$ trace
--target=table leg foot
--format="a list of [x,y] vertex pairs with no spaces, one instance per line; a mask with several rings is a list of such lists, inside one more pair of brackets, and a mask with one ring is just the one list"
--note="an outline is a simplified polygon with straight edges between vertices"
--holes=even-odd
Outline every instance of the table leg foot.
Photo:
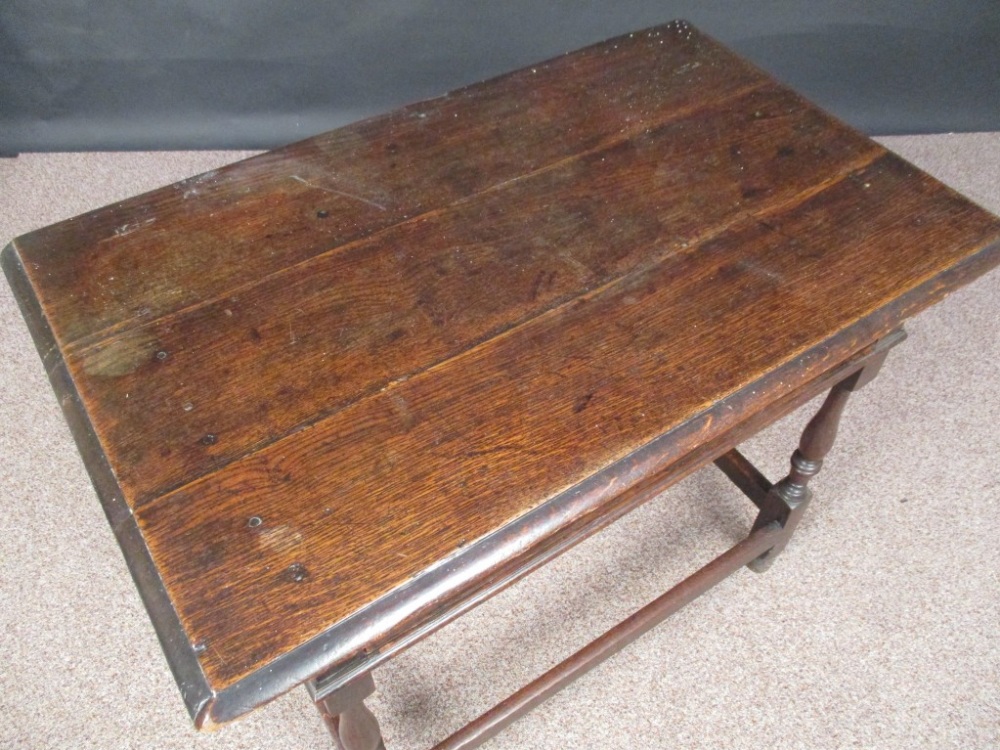
[[820,471],[825,457],[834,444],[843,410],[851,393],[866,385],[878,374],[890,349],[905,338],[905,333],[900,329],[884,339],[882,349],[868,360],[862,368],[838,383],[832,388],[822,406],[803,431],[798,448],[791,457],[791,470],[787,476],[771,487],[764,499],[753,527],[754,531],[777,521],[785,532],[773,547],[747,566],[755,572],[765,572],[788,542],[811,498],[808,482]]
[[326,696],[315,699],[315,703],[332,737],[337,750],[386,750],[377,720],[364,703],[364,699],[374,692],[374,682],[370,673],[365,673]]

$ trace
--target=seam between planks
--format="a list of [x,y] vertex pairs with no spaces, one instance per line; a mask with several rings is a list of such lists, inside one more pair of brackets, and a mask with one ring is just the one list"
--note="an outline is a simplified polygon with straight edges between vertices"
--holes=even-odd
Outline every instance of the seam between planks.
[[134,316],[95,332],[67,342],[63,347],[66,357],[82,356],[105,343],[114,336],[133,329],[143,329],[185,316],[190,313],[218,302],[230,296],[242,293],[327,258],[376,241],[387,234],[409,225],[445,214],[453,209],[475,201],[481,197],[506,188],[510,185],[532,179],[583,158],[609,150],[632,139],[643,132],[660,129],[717,106],[776,84],[770,80],[762,80],[755,83],[740,87],[724,97],[673,110],[671,115],[652,124],[646,123],[622,131],[592,147],[555,160],[533,170],[485,187],[469,195],[458,198],[439,207],[422,212],[380,229],[373,233],[338,245],[252,280],[216,293],[212,296],[151,319]]
[[730,220],[701,233],[684,247],[653,261],[632,268],[627,272],[611,278],[602,285],[562,300],[534,314],[510,323],[499,330],[491,331],[471,341],[468,346],[460,351],[432,362],[420,369],[366,389],[355,397],[331,410],[315,414],[313,418],[300,423],[274,438],[234,455],[224,462],[220,461],[211,469],[192,478],[166,486],[153,495],[133,505],[134,512],[147,508],[184,488],[218,473],[233,464],[246,459],[292,438],[302,431],[313,428],[340,413],[414,378],[424,376],[464,357],[469,356],[488,343],[500,340],[535,322],[556,314],[580,300],[588,300],[603,294],[633,277],[645,273],[666,261],[695,251],[704,243],[710,241],[743,222],[754,221],[780,213],[797,204],[807,201],[888,155],[882,147],[876,147],[872,152],[846,163],[841,171],[786,200],[756,211],[739,212]]

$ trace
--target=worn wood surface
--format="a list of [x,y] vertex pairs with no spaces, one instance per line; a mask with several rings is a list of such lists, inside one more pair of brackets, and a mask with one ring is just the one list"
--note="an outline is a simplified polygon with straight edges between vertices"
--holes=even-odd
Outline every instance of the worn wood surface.
[[448,562],[460,566],[480,540],[601,471],[616,494],[644,477],[617,469],[640,449],[708,414],[701,440],[716,439],[722,404],[756,414],[786,393],[766,377],[803,356],[802,383],[847,358],[919,310],[1000,261],[1000,221],[789,92],[684,23],[630,35],[203,175],[16,239],[3,260],[71,418],[113,524],[133,525],[172,614],[160,631],[186,644],[196,668],[182,672],[205,683],[187,705],[207,724],[204,701],[247,681],[275,675],[262,700],[292,686],[296,673],[273,665],[380,598]]
[[[782,205],[810,187],[818,168],[835,177],[876,157],[876,147],[854,143],[844,129],[823,138],[820,117],[808,118],[809,135],[799,137],[802,159],[775,158],[775,141],[792,141],[801,123],[793,96],[768,87],[713,103],[681,120],[652,128],[635,140],[620,141],[419,220],[398,225],[369,240],[333,250],[185,313],[156,320],[69,353],[69,367],[81,372],[81,391],[88,402],[108,413],[108,453],[124,489],[136,506],[372,395],[394,381],[415,375],[515,326],[649,264],[682,252],[701,237],[713,235],[757,209]],[[742,112],[727,138],[705,146],[703,133],[735,106]],[[707,160],[721,165],[719,172],[698,169]]]

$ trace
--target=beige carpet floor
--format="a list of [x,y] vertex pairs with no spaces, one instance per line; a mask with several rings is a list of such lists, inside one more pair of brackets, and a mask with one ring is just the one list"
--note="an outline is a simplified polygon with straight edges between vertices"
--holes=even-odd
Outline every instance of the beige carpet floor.
[[[839,444],[816,483],[817,499],[787,551],[767,575],[738,574],[502,734],[489,748],[999,748],[1000,726],[1000,274],[996,271],[910,321],[910,340],[891,357],[882,376],[849,405]],[[0,748],[189,748],[201,750],[328,747],[325,731],[301,688],[212,735],[195,733],[6,284],[0,283]],[[375,672],[380,691],[370,701],[392,749],[427,747],[667,588],[746,532],[752,507],[710,467]],[[237,153],[27,155],[0,162],[0,240],[233,160]],[[889,146],[987,207],[1000,213],[1000,133],[884,138]],[[811,410],[804,409],[758,436],[745,449],[776,479]]]

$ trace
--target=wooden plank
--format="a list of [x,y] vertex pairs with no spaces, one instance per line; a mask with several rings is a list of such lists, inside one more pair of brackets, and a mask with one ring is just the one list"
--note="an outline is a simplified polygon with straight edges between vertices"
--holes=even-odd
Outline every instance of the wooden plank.
[[679,114],[768,80],[764,75],[726,49],[689,28],[667,25],[607,42],[377,117],[88,213],[19,238],[16,245],[58,343],[64,347],[77,340],[91,343],[111,331],[129,329],[176,310],[225,296],[242,285],[418,215],[426,214],[559,160],[675,118]]
[[[922,284],[937,284],[938,275],[981,251],[995,264],[1000,225],[988,215],[891,155],[783,211],[757,218],[554,310],[445,363],[387,389],[137,510],[137,519],[189,636],[204,648],[200,661],[212,685],[230,685],[434,564],[591,475],[622,460],[643,445]],[[911,305],[910,314],[933,299],[929,292]]]
[[140,196],[17,239],[2,259],[197,725],[227,720],[324,669],[343,679],[420,635],[720,452],[779,412],[905,318],[1000,261],[999,221],[823,114],[682,22],[624,37]]
[[[653,264],[757,211],[766,211],[822,187],[817,174],[833,180],[885,152],[800,102],[796,96],[771,85],[755,90],[506,185],[424,219],[399,225],[369,240],[313,258],[222,299],[124,332],[69,354],[68,365],[104,440],[105,449],[128,503],[136,507],[382,389],[395,380],[407,378],[642,265]],[[705,131],[720,134],[707,141]]]

